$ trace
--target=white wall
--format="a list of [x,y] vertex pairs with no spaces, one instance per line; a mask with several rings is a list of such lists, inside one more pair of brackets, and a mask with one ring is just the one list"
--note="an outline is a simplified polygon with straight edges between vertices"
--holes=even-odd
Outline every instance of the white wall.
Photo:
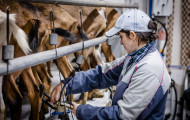
[[171,64],[174,65],[180,65],[180,57],[181,41],[181,28],[182,24],[181,9],[181,0],[176,0],[175,2],[174,17],[174,26],[173,31],[174,29],[173,34],[173,40],[172,55]]
[[[181,0],[175,0],[174,16],[174,20],[173,35],[172,51],[171,60],[171,65],[180,65],[180,56],[181,52],[180,54],[181,48],[181,33],[182,21],[181,8],[181,4],[182,4]],[[183,69],[177,69],[171,68],[171,78],[177,83],[175,84],[177,91],[178,96],[178,100],[179,102],[181,95],[182,97],[183,89],[185,74],[185,70]],[[179,113],[179,109],[178,108],[177,113]],[[177,118],[176,120],[178,120]],[[179,108],[179,105],[178,106]]]

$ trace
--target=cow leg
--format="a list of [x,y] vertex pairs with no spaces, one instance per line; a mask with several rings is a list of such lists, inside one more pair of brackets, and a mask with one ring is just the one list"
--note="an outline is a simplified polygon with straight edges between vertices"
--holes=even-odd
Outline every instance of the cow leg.
[[49,86],[47,89],[50,89],[52,81],[50,76],[46,68],[45,64],[38,64],[40,65],[36,66],[37,67],[37,71],[40,76],[40,80],[41,79],[43,83],[46,82],[50,85]]
[[0,118],[1,120],[5,120],[5,106],[2,94],[2,80],[3,82],[1,75],[0,78]]
[[[66,56],[62,56],[64,57],[59,58],[57,62],[57,59],[55,62],[57,66],[64,78],[65,78],[69,77],[71,73],[73,70],[73,68],[70,63]],[[70,101],[74,101],[74,96],[72,95],[68,97],[69,102]]]
[[[40,96],[42,96],[44,89],[44,86],[41,79],[40,80],[39,73],[37,71],[37,66],[33,66],[35,67],[32,67],[32,72],[33,70],[34,75],[37,80],[41,85],[40,86],[42,85],[43,87],[40,87]],[[44,107],[43,103],[42,103],[40,112],[39,117],[40,120],[44,120],[45,118],[45,113],[44,110],[45,112]],[[47,108],[47,110],[48,110],[48,109]]]
[[102,98],[104,95],[104,91],[106,90],[102,89],[104,90],[95,89],[93,90],[90,92],[89,91],[88,99],[91,100],[94,98]]
[[15,104],[9,103],[9,106],[11,114],[11,120],[21,120],[22,106],[22,99],[16,102],[18,103]]
[[3,79],[3,84],[2,88],[3,92],[3,97],[6,98],[7,98],[7,102],[10,108],[11,115],[11,119],[18,120],[22,119],[21,118],[21,114],[22,110],[21,111],[22,101],[22,96],[19,90],[17,85],[16,84],[12,74],[9,74],[8,77],[8,82],[7,79],[6,75]]
[[[18,71],[8,75],[8,79],[7,81],[7,76],[4,76],[2,82],[1,80],[2,84],[2,88],[3,98],[7,98],[7,104],[9,105],[11,114],[11,118],[17,120],[17,119],[20,120],[21,118],[21,113],[22,99],[23,97],[16,83],[16,78],[18,78],[22,71]],[[3,110],[1,111],[2,113],[1,118],[6,117],[3,114]],[[2,102],[1,100],[1,104],[4,104],[2,103],[3,101]],[[1,99],[2,100],[2,96]]]
[[92,90],[90,93],[89,91],[88,98],[90,100],[92,100],[94,98],[102,98],[104,95],[105,89],[99,90],[100,89],[96,89]]
[[[60,62],[58,63],[62,63],[60,65],[61,72],[67,73],[64,75],[64,79],[65,78],[69,77],[71,73],[73,70],[73,68],[70,63],[66,56],[64,56],[60,58],[62,59],[58,61]],[[68,96],[68,100],[70,101],[74,101],[74,95],[70,94],[72,95]]]
[[57,62],[57,59],[56,61],[54,60],[57,66],[64,78],[66,78],[70,76],[70,74],[73,70],[73,68],[70,63],[66,56],[62,56],[64,57],[59,58]]
[[[3,84],[2,88],[3,92],[3,95],[6,95],[8,100],[13,104],[14,104],[18,103],[16,102],[22,99],[22,96],[17,85],[16,84],[15,80],[12,75],[13,74],[8,75],[8,82],[6,77],[3,78]],[[5,94],[8,93],[10,94]]]
[[36,92],[34,96],[34,93],[29,93],[29,95],[28,95],[31,106],[31,109],[30,118],[28,119],[33,120],[39,120],[39,114],[42,100],[39,93],[37,95]]
[[93,100],[92,99],[93,90],[89,92],[88,97],[89,100]]
[[84,92],[84,94],[83,92],[84,96],[82,104],[86,104],[87,100],[88,100],[88,96],[89,92]]
[[28,68],[22,72],[21,76],[27,90],[29,100],[31,107],[30,119],[33,120],[37,120],[39,119],[40,105],[42,101],[42,97],[40,96],[39,87],[38,87],[39,85],[35,78],[31,69],[32,68]]
[[87,71],[87,70],[91,69],[90,64],[87,57],[86,58],[85,56],[84,61],[82,65],[80,65],[80,67],[83,71]]
[[93,67],[91,68],[95,68],[98,64],[98,61],[96,59],[93,55],[94,54],[90,54],[89,56],[90,60],[90,65]]
[[[90,60],[90,63],[92,67],[97,67],[95,66],[100,65],[104,64],[104,61],[102,60],[98,50],[96,50],[98,49],[94,47],[92,51],[89,56]],[[104,96],[104,90],[95,89],[93,90],[90,92],[89,91],[88,98],[89,99],[96,98],[100,98]]]
[[[45,64],[41,64],[37,66],[36,65],[36,69],[40,78],[43,83],[44,87],[44,92],[47,92],[45,93],[50,94],[51,84],[51,79],[49,75],[45,66]],[[49,112],[48,107],[46,104],[42,103],[40,114],[40,119],[44,119],[46,117],[44,115]]]
[[50,76],[50,77],[54,77],[53,76],[51,72],[51,61],[46,62],[47,65],[48,73]]
[[[23,80],[24,84],[25,83],[29,82],[27,80],[28,76],[30,80],[31,79],[29,83],[27,84],[24,85],[30,85],[25,87],[27,88],[28,87],[29,87],[33,89],[33,87],[35,91],[39,92],[40,91],[39,86],[39,84],[35,78],[32,70],[31,67],[26,69],[21,73]],[[24,79],[25,78],[27,79]],[[29,84],[30,83],[32,84]]]
[[38,72],[37,71],[37,66],[33,66],[35,67],[32,67],[32,71],[35,79],[36,79],[37,84],[39,85],[40,95],[42,96],[44,90],[44,86],[40,77],[39,76]]
[[103,43],[101,47],[101,49],[104,54],[106,58],[107,63],[108,62],[112,62],[111,61],[115,60],[115,58],[113,54],[110,46],[109,46],[105,43]]
[[84,92],[83,94],[82,92],[78,100],[74,101],[78,104],[84,104],[82,105],[86,104],[88,97],[89,92]]

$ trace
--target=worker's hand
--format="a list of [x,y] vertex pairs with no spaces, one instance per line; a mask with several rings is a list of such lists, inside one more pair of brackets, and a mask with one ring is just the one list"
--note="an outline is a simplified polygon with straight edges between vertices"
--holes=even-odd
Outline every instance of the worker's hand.
[[[52,92],[51,93],[50,101],[54,103],[55,103],[59,100],[61,89],[62,91],[62,87],[65,85],[62,83],[59,84],[55,87],[54,88]],[[66,92],[66,88],[65,87],[63,93],[61,97],[63,97]]]
[[77,107],[80,105],[75,103],[75,102],[72,102],[73,107],[72,112],[76,117],[76,113]]

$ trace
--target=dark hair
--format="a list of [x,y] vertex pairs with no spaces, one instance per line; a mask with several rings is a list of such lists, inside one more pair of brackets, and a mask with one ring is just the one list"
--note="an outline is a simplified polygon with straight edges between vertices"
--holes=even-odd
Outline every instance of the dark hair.
[[[142,41],[147,42],[145,43],[153,42],[151,41],[156,40],[157,36],[156,34],[157,28],[157,23],[154,21],[150,20],[148,24],[148,28],[153,30],[153,32],[135,32],[137,35],[139,39],[140,37],[140,42],[138,38],[138,44]],[[121,32],[123,32],[127,34],[129,36],[130,35],[130,31],[121,30]]]

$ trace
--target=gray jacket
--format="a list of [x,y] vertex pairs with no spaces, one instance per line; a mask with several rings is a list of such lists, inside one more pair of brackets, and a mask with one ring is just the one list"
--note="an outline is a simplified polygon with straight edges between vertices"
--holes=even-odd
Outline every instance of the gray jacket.
[[[110,86],[117,85],[116,91],[112,103],[113,105],[110,107],[96,107],[89,105],[82,105],[78,106],[76,113],[78,119],[85,120],[106,120],[110,119],[114,120],[119,119],[127,120],[144,119],[148,120],[149,119],[160,120],[164,119],[165,106],[168,92],[168,89],[170,85],[171,79],[167,71],[167,69],[159,53],[156,49],[152,49],[137,63],[133,63],[127,70],[126,67],[127,63],[129,62],[130,56],[124,56],[110,63],[107,63],[102,66],[98,66],[94,69],[89,70],[86,72],[79,72],[73,80],[73,85],[71,81],[66,85],[67,93],[65,94],[84,92],[89,91],[96,88],[100,89],[110,87]],[[72,92],[69,90],[72,86]]]

